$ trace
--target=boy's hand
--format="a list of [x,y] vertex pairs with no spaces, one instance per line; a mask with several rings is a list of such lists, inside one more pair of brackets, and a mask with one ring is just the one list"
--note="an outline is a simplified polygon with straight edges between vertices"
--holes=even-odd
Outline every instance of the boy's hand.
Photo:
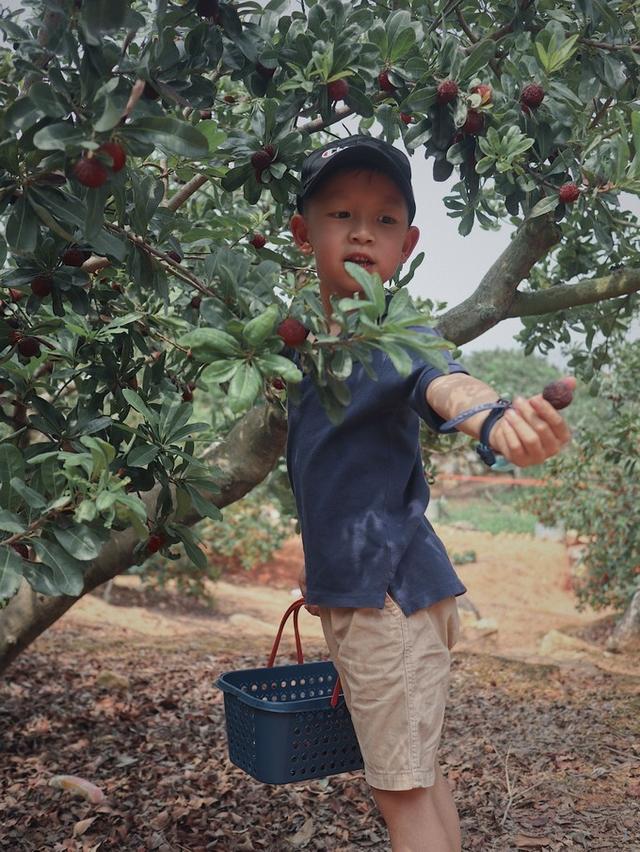
[[[306,582],[306,577],[305,566],[301,570],[298,578],[299,584],[300,589],[302,593],[302,596],[306,598],[307,589]],[[319,617],[320,613],[319,611],[319,607],[314,605],[309,606],[305,605],[305,609],[312,615]]]
[[[489,442],[492,448],[500,453],[510,462],[520,467],[524,467],[542,463],[548,458],[556,454],[570,441],[571,433],[563,417],[539,394],[527,399],[518,396],[513,402],[513,408],[508,410],[490,431]],[[577,380],[571,376],[562,381],[573,390]]]

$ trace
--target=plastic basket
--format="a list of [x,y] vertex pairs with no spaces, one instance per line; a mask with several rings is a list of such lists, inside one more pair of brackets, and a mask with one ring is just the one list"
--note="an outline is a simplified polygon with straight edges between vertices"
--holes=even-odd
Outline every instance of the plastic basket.
[[[304,662],[298,627],[298,615],[305,599],[300,599],[292,604],[283,616],[266,668],[241,670],[223,673],[215,683],[223,691],[229,755],[230,761],[257,780],[268,784],[282,784],[322,777],[363,768],[362,758],[349,713],[341,693],[338,675],[331,661]],[[294,613],[294,627],[298,664],[273,666],[284,626],[290,614]]]

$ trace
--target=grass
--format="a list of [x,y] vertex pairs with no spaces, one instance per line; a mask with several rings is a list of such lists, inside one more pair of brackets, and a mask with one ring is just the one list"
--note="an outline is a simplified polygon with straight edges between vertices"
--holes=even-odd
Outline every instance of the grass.
[[461,521],[471,524],[475,529],[493,534],[504,533],[533,534],[537,520],[536,516],[528,512],[517,509],[514,504],[514,495],[508,494],[497,495],[486,491],[480,495],[472,497],[446,497],[444,503],[438,522],[444,524],[449,524]]

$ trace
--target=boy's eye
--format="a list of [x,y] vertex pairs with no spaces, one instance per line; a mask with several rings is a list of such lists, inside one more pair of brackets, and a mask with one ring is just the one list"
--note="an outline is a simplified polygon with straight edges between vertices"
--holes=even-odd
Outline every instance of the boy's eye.
[[341,210],[343,211],[337,211],[331,214],[337,218],[346,218],[350,216],[349,212],[345,210]]
[[386,215],[381,217],[382,221],[386,224],[395,224],[396,220],[392,217]]

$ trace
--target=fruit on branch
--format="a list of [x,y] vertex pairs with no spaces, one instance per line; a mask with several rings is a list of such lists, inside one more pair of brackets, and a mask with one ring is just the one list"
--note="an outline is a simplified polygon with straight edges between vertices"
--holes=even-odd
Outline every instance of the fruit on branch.
[[284,381],[283,380],[279,378],[275,378],[272,382],[272,387],[276,390],[280,391],[285,389],[286,386]]
[[561,186],[558,193],[560,201],[566,204],[570,204],[576,201],[580,195],[580,188],[573,182],[567,182]]
[[268,143],[267,145],[252,154],[251,161],[257,180],[259,181],[264,170],[266,170],[275,159],[276,152],[274,146]]
[[343,78],[335,80],[327,84],[327,90],[330,101],[344,100],[347,96],[349,92],[349,85],[346,79]]
[[538,108],[545,96],[545,91],[541,85],[535,83],[533,84],[529,84],[523,88],[520,97],[520,101],[523,111],[529,112]]
[[150,534],[150,535],[147,541],[147,548],[146,548],[149,553],[156,553],[165,545],[166,541],[166,536],[161,532],[157,532]]
[[182,400],[186,402],[191,402],[193,399],[193,391],[188,387],[183,390],[182,396]]
[[84,156],[73,166],[73,174],[80,183],[90,188],[96,188],[101,186],[108,180],[108,172],[105,166],[95,157]]
[[256,64],[256,69],[257,73],[265,79],[269,80],[275,75],[276,67],[271,68],[264,65],[259,60]]
[[260,233],[255,233],[250,241],[250,243],[253,247],[257,249],[261,249],[265,246],[267,241],[265,236]]
[[301,345],[307,337],[308,331],[300,321],[292,317],[288,317],[279,324],[277,328],[277,333],[288,346],[296,347]]
[[17,289],[13,288],[9,288],[9,293],[13,302],[16,303],[23,299],[25,294],[21,291]]
[[547,401],[557,410],[565,408],[572,402],[573,396],[573,390],[562,380],[558,380],[545,386],[542,393],[543,398]]
[[388,75],[388,71],[385,69],[379,73],[378,78],[378,83],[381,90],[391,93],[395,92],[396,88],[390,80]]
[[20,337],[17,343],[17,349],[22,356],[28,358],[35,357],[39,357],[41,352],[39,341],[33,337],[25,336],[27,337]]
[[99,148],[97,152],[106,154],[111,158],[112,162],[111,168],[113,172],[118,172],[124,167],[127,158],[125,149],[120,143],[113,141],[104,142]]
[[194,296],[190,301],[190,307],[196,310],[199,310],[201,303],[202,300],[200,296]]
[[471,94],[479,94],[481,97],[481,105],[485,105],[492,102],[492,89],[491,85],[487,84],[479,84],[471,89]]
[[448,79],[441,82],[437,88],[437,100],[440,105],[445,105],[453,101],[457,98],[459,92],[459,88],[456,81]]
[[47,275],[37,275],[31,282],[31,290],[34,295],[42,299],[50,295],[53,288],[53,279]]
[[484,117],[482,113],[472,109],[467,111],[467,117],[462,129],[463,133],[470,135],[478,135],[483,130],[484,124]]
[[88,260],[91,255],[90,251],[85,249],[81,249],[77,246],[73,246],[65,251],[62,256],[62,263],[65,265],[75,267],[80,267]]
[[412,115],[404,112],[400,112],[400,117],[404,124],[407,125],[414,123],[414,119]]

